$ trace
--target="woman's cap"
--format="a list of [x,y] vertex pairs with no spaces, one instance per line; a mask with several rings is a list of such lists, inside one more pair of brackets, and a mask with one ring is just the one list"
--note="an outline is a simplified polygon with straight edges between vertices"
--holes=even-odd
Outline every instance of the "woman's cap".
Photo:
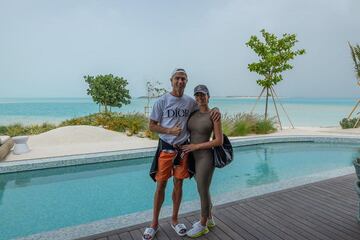
[[209,91],[207,87],[208,86],[203,85],[199,85],[195,87],[194,90],[194,95],[196,95],[196,93],[202,93],[207,95],[210,96]]

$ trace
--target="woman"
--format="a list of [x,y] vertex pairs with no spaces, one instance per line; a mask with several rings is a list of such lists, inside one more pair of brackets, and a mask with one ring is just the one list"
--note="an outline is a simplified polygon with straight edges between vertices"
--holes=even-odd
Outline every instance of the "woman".
[[[201,204],[201,216],[200,221],[196,222],[187,233],[188,236],[193,238],[201,236],[209,232],[208,228],[214,227],[215,225],[211,213],[212,204],[209,189],[214,170],[213,159],[213,153],[212,148],[223,144],[223,138],[220,120],[213,122],[210,117],[210,110],[208,104],[210,96],[208,89],[205,85],[197,85],[194,90],[194,96],[199,108],[199,110],[192,114],[188,121],[188,129],[190,132],[190,144],[182,146],[182,150],[186,153],[193,152],[193,156],[195,161],[195,177],[200,198]],[[210,141],[210,138],[213,131],[214,135],[214,139]]]

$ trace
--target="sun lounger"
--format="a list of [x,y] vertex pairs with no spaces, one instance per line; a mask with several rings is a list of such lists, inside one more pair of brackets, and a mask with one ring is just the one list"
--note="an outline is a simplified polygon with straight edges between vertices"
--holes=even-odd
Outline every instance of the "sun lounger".
[[6,159],[5,158],[9,153],[14,145],[14,140],[13,142],[12,138],[7,138],[9,139],[5,139],[3,143],[1,140],[2,144],[0,146],[0,160]]

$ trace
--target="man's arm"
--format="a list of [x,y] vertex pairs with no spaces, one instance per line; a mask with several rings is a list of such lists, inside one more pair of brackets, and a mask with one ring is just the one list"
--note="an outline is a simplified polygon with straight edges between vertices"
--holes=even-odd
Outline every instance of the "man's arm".
[[171,128],[167,128],[163,127],[156,121],[150,119],[149,126],[150,131],[162,134],[167,134],[172,135],[179,136],[182,130],[179,123],[174,126]]

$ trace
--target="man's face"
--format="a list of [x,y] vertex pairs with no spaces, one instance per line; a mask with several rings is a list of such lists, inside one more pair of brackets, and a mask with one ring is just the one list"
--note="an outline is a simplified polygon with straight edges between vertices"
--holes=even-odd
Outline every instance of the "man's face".
[[184,90],[186,86],[187,82],[187,77],[185,73],[179,72],[172,77],[171,82],[173,89],[182,90]]

